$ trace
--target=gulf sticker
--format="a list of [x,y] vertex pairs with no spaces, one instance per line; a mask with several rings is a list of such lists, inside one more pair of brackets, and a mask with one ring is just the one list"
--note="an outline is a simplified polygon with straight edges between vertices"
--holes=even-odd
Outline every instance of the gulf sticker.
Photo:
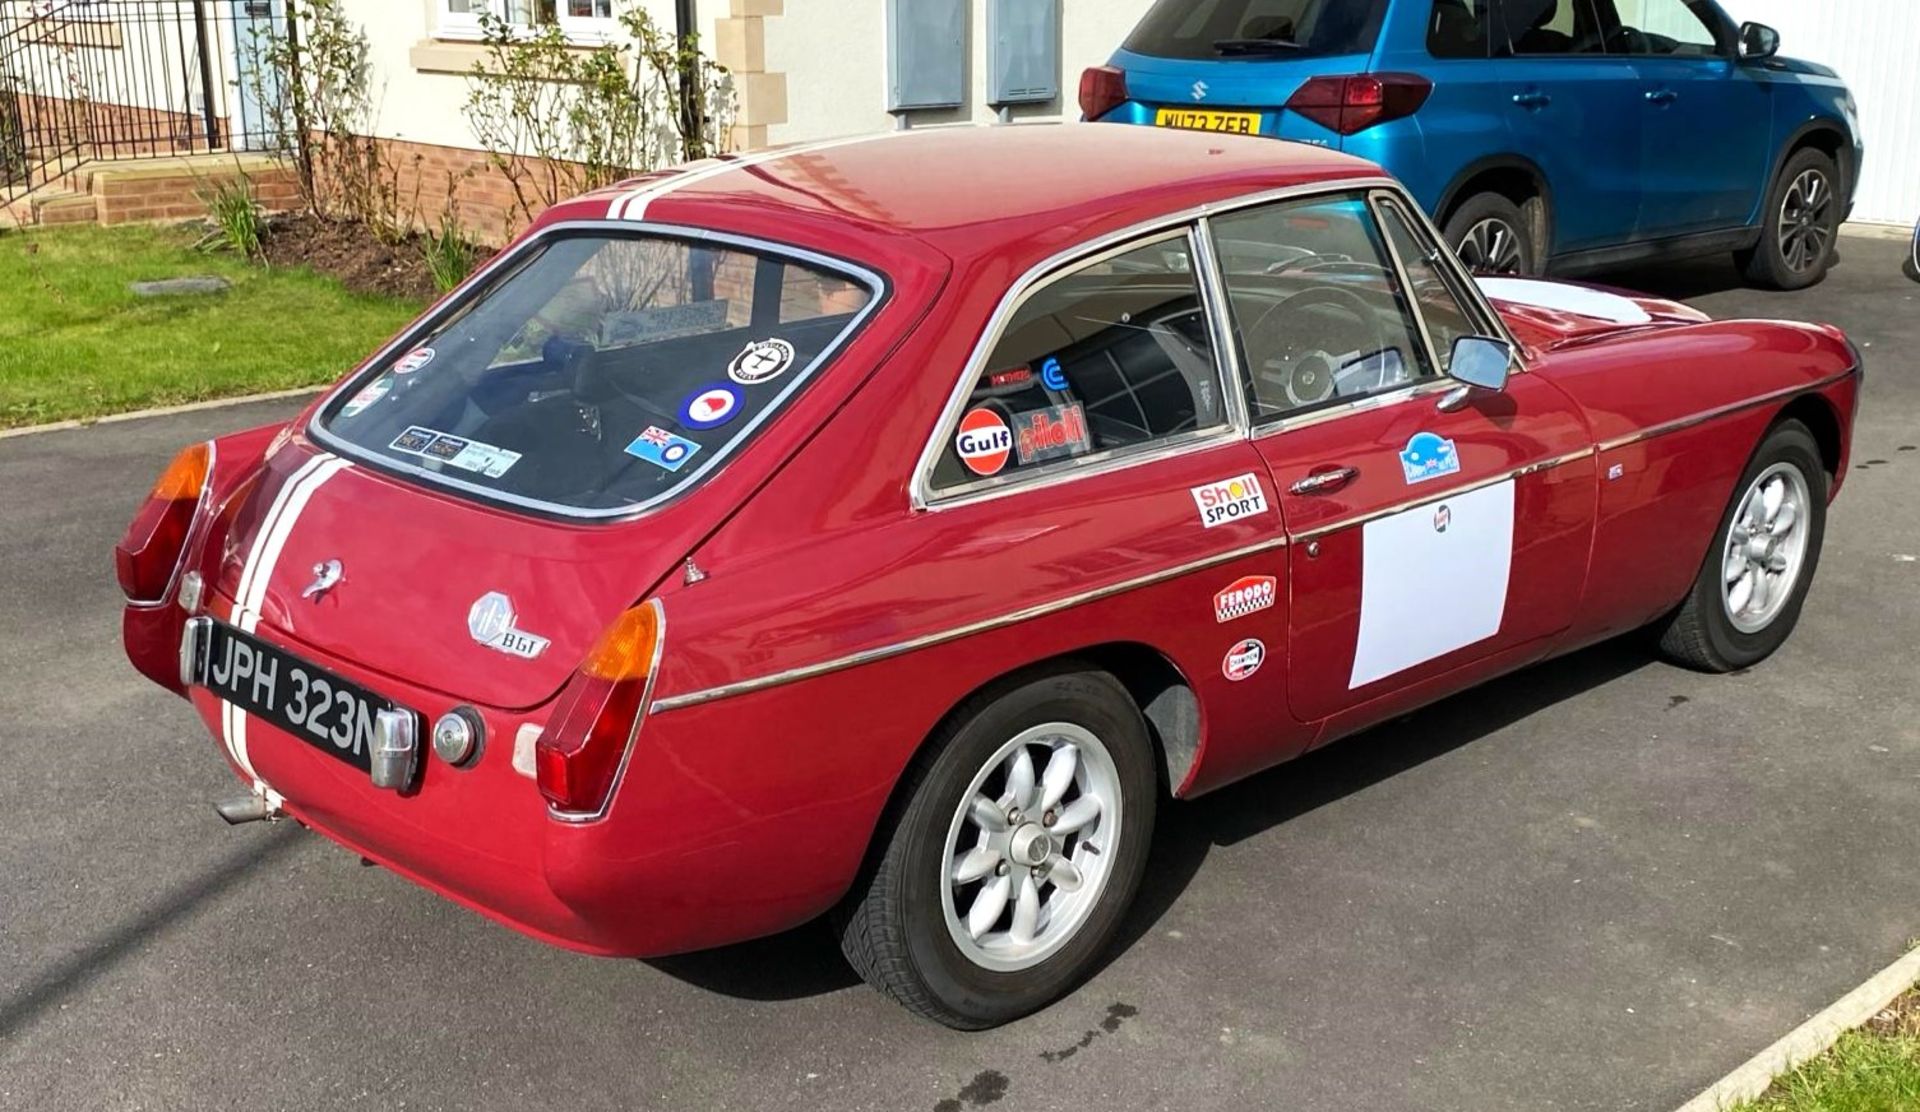
[[978,407],[966,413],[961,420],[955,439],[955,449],[965,466],[976,475],[989,476],[999,473],[1007,463],[1012,447],[1012,434],[1006,422],[993,410]]
[[1190,489],[1204,528],[1211,528],[1265,512],[1268,508],[1263,490],[1257,477],[1250,472],[1231,479],[1219,481]]
[[1225,623],[1273,606],[1277,593],[1277,579],[1273,576],[1246,576],[1235,581],[1214,596],[1214,608],[1217,623]]
[[1222,671],[1227,680],[1237,682],[1248,678],[1258,671],[1264,661],[1266,648],[1261,640],[1251,638],[1239,642],[1229,649],[1223,660]]
[[399,359],[393,366],[393,372],[397,374],[408,374],[419,370],[430,364],[436,355],[432,347],[423,347],[414,350]]

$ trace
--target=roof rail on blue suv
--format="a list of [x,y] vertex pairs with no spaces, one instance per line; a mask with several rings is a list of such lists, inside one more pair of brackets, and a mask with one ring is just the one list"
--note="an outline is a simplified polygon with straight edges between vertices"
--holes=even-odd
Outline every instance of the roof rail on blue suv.
[[1376,161],[1409,186],[1471,267],[1495,272],[1576,273],[1663,257],[1731,251],[1753,283],[1792,290],[1821,280],[1833,258],[1837,228],[1849,212],[1863,151],[1853,99],[1833,69],[1779,56],[1779,34],[1762,24],[1734,22],[1713,0],[1158,0],[1107,64],[1083,73],[1079,99],[1086,119],[1261,135],[1336,148]]

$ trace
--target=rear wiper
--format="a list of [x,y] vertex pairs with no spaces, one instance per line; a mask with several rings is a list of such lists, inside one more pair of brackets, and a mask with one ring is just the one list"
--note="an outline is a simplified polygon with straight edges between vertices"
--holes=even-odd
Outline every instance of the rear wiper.
[[1303,44],[1287,40],[1256,38],[1228,38],[1214,41],[1213,48],[1216,53],[1222,55],[1238,55],[1262,53],[1269,54],[1291,53],[1303,49]]

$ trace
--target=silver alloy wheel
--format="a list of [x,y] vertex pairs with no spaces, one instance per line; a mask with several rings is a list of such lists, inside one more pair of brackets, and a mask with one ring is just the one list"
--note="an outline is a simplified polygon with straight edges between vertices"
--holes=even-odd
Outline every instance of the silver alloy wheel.
[[1522,264],[1521,243],[1517,230],[1500,218],[1488,217],[1471,226],[1456,247],[1456,253],[1461,263],[1472,273],[1514,274],[1519,272]]
[[974,776],[949,826],[940,882],[943,914],[953,943],[976,965],[999,972],[1017,972],[1044,962],[1077,934],[1099,901],[1110,876],[1123,820],[1120,780],[1113,758],[1101,739],[1079,724],[1052,722],[1029,728],[1002,745]]
[[1825,172],[1809,168],[1797,176],[1787,190],[1781,205],[1777,234],[1778,246],[1782,260],[1789,269],[1797,273],[1804,273],[1818,266],[1826,257],[1833,234],[1824,221],[1832,202],[1832,191]]
[[1791,597],[1805,564],[1808,546],[1809,485],[1800,469],[1791,463],[1777,462],[1763,471],[1748,487],[1730,524],[1723,551],[1722,599],[1727,615],[1737,630],[1749,634],[1760,632],[1774,620]]

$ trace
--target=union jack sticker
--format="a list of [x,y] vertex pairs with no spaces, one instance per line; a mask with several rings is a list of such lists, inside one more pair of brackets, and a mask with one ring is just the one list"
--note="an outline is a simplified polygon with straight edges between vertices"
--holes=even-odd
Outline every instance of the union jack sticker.
[[1272,576],[1246,576],[1237,580],[1214,596],[1215,615],[1217,623],[1225,623],[1271,607],[1277,595],[1277,579]]

